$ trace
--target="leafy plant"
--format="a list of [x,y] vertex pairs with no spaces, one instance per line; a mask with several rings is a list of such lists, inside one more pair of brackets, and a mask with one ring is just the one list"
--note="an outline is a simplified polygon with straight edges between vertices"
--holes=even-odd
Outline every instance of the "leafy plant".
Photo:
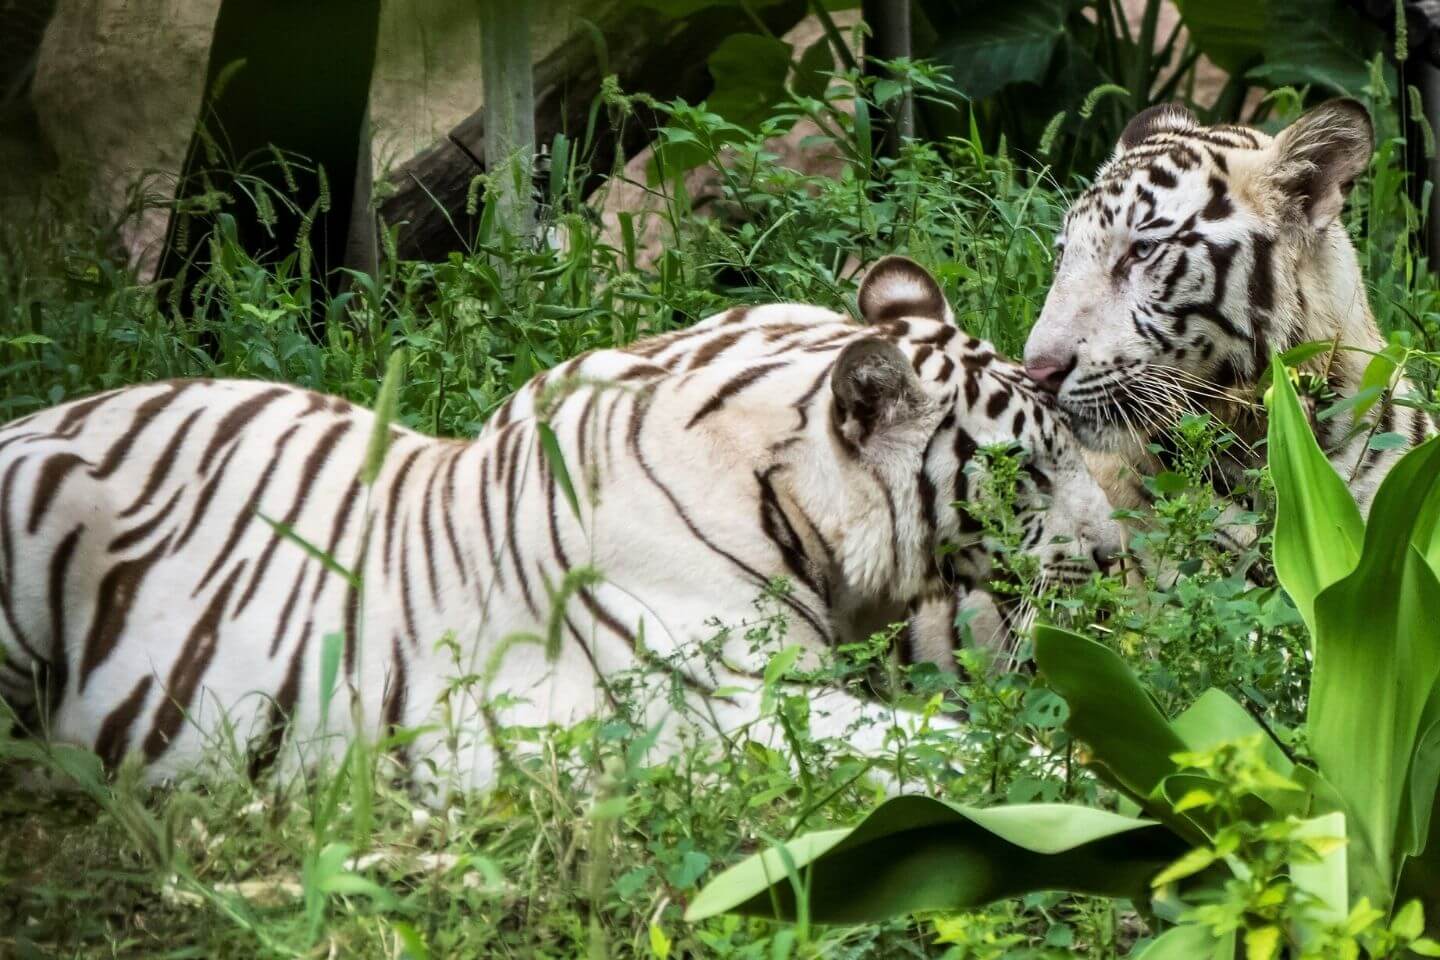
[[[719,876],[689,908],[691,919],[731,910],[832,922],[921,910],[961,910],[1000,897],[1049,888],[1130,897],[1149,914],[1181,923],[1146,949],[1144,957],[1228,956],[1242,939],[1250,957],[1327,956],[1337,942],[1366,943],[1370,956],[1389,956],[1401,948],[1440,955],[1440,943],[1422,938],[1424,916],[1440,917],[1440,891],[1433,885],[1440,843],[1431,843],[1440,767],[1440,593],[1433,564],[1440,559],[1440,439],[1418,446],[1393,469],[1380,489],[1366,528],[1345,486],[1318,448],[1285,370],[1277,359],[1271,400],[1270,453],[1279,504],[1275,545],[1277,570],[1311,630],[1315,668],[1305,732],[1314,764],[1298,761],[1232,697],[1214,688],[1173,719],[1165,716],[1122,659],[1103,645],[1057,627],[1039,627],[1034,652],[1042,676],[1069,706],[1067,729],[1092,751],[1091,767],[1139,816],[1123,816],[1070,805],[1016,805],[980,811],[925,798],[900,797],[881,806],[855,828],[815,834],[757,855]],[[1154,863],[1161,853],[1175,857],[1163,870]]]
[[[1048,162],[1064,183],[1072,173],[1087,176],[1111,153],[1127,120],[1141,109],[1157,103],[1183,99],[1206,123],[1239,121],[1249,88],[1310,87],[1359,95],[1371,79],[1371,60],[1384,46],[1384,36],[1339,0],[1175,0],[1180,16],[1163,34],[1160,28],[1165,0],[1146,0],[1133,26],[1121,0],[1023,0],[1002,4],[962,0],[920,0],[929,39],[917,51],[945,66],[962,99],[925,112],[933,131],[956,134],[976,130],[987,144],[998,145],[1002,138],[1014,148]],[[1194,102],[1195,66],[1203,54],[1229,74],[1213,103]],[[1265,117],[1272,105],[1263,100],[1251,121]]]

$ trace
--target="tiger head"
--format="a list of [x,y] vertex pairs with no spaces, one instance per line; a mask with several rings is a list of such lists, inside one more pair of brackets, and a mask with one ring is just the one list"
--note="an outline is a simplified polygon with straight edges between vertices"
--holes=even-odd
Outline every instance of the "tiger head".
[[1082,442],[1097,449],[1127,450],[1127,440],[1141,446],[1187,412],[1211,411],[1229,421],[1275,350],[1313,339],[1373,342],[1373,327],[1355,252],[1338,217],[1351,183],[1367,169],[1374,135],[1365,109],[1353,100],[1335,100],[1312,109],[1274,137],[1235,125],[1204,126],[1180,106],[1155,106],[1137,115],[1124,130],[1116,151],[1069,210],[1058,240],[1054,281],[1025,349],[1025,371],[1037,384],[1056,395]]
[[[938,282],[917,263],[895,256],[883,258],[868,273],[859,292],[860,314],[884,339],[858,341],[846,350],[865,350],[872,358],[882,343],[895,363],[902,356],[906,368],[895,372],[892,381],[924,392],[944,415],[926,443],[920,493],[939,551],[938,575],[948,589],[980,587],[991,574],[995,548],[1018,549],[1034,558],[1041,578],[1054,583],[1087,579],[1094,570],[1107,568],[1124,548],[1124,534],[1103,491],[1091,474],[1069,426],[1069,418],[1049,393],[1033,384],[1019,365],[1001,358],[990,344],[960,332]],[[1018,463],[1008,544],[1000,540],[957,504],[975,501],[984,495],[986,472],[994,467],[989,451],[1001,451]],[[853,358],[848,352],[836,367],[837,412],[843,431],[852,409],[866,406],[851,399],[847,371]]]

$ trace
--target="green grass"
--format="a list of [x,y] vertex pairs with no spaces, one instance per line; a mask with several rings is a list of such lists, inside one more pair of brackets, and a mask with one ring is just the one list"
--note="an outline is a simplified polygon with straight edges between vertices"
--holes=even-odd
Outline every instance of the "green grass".
[[[687,926],[683,905],[719,867],[777,838],[855,819],[878,795],[843,744],[817,744],[805,733],[805,698],[778,696],[771,707],[789,719],[795,735],[781,743],[697,744],[663,763],[644,758],[647,731],[614,714],[566,730],[511,730],[541,758],[506,769],[496,791],[455,797],[441,810],[416,807],[380,745],[354,749],[342,765],[291,783],[214,779],[157,792],[140,789],[128,769],[109,782],[77,751],[39,755],[35,742],[0,736],[1,781],[30,761],[82,786],[59,795],[5,785],[0,799],[0,955],[47,957],[462,956],[529,957],[861,957],[1006,958],[1122,955],[1148,932],[1136,914],[1085,898],[1039,895],[974,913],[844,928],[804,928],[727,917]],[[406,349],[398,419],[432,433],[472,435],[507,394],[537,372],[577,353],[683,325],[738,302],[792,299],[845,309],[853,303],[856,263],[904,250],[936,270],[964,327],[1016,354],[1042,302],[1065,195],[1039,175],[965,141],[915,146],[893,161],[858,150],[847,114],[800,102],[789,113],[822,113],[849,163],[842,178],[809,178],[768,163],[757,140],[690,106],[669,106],[662,138],[732,152],[718,219],[696,218],[685,197],[672,197],[664,252],[653,270],[638,269],[630,246],[604,247],[593,217],[563,184],[546,220],[568,231],[568,248],[521,252],[486,236],[442,265],[390,261],[331,304],[323,342],[305,332],[311,306],[296,260],[257,265],[219,231],[206,239],[212,266],[181,321],[166,291],[139,284],[116,259],[113,230],[55,210],[33,223],[0,225],[0,422],[106,386],[198,374],[282,379],[373,404],[390,356]],[[1224,685],[1286,737],[1302,715],[1307,674],[1303,634],[1291,604],[1275,588],[1251,588],[1233,572],[1244,560],[1218,554],[1208,538],[1219,511],[1208,492],[1192,486],[1161,499],[1152,547],[1163,556],[1197,558],[1172,586],[1099,580],[1070,597],[1047,597],[1056,618],[1103,619],[1108,638],[1171,711],[1210,685]],[[1070,799],[1113,805],[1061,728],[1064,704],[1028,672],[988,677],[977,660],[965,681],[923,667],[896,678],[885,635],[841,653],[829,680],[964,704],[970,722],[963,737],[906,748],[934,793],[970,803]],[[1352,219],[1382,321],[1428,349],[1436,330],[1437,285],[1412,253],[1419,224],[1402,197],[1395,148],[1387,147]],[[776,629],[757,597],[756,638]],[[632,697],[665,677],[628,677]]]

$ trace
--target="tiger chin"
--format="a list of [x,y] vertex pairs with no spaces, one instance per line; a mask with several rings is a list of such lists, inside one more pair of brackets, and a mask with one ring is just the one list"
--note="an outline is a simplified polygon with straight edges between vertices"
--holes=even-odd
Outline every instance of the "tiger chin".
[[[1094,451],[1091,464],[1118,506],[1138,506],[1145,498],[1137,477],[1164,466],[1147,451],[1186,413],[1211,413],[1240,440],[1218,471],[1223,486],[1236,485],[1245,469],[1257,465],[1266,422],[1256,386],[1275,352],[1309,341],[1330,341],[1337,346],[1304,364],[1339,398],[1357,393],[1369,357],[1386,346],[1368,304],[1357,255],[1339,216],[1352,183],[1368,170],[1374,135],[1366,110],[1354,100],[1333,100],[1307,112],[1275,136],[1237,125],[1202,126],[1185,108],[1167,105],[1144,110],[1127,125],[1112,157],[1068,211],[1057,245],[1054,283],[1025,347],[1025,369],[1070,414],[1077,436]],[[1415,389],[1401,377],[1362,424],[1349,412],[1315,423],[1317,438],[1364,511],[1390,465],[1435,431],[1427,414],[1392,402]],[[1407,446],[1383,451],[1367,449],[1370,430],[1405,436]]]
[[[152,783],[234,759],[242,775],[311,765],[361,732],[419,731],[400,756],[421,787],[486,787],[505,758],[501,727],[570,724],[599,712],[626,712],[637,725],[663,730],[656,749],[675,749],[685,736],[680,715],[712,734],[778,741],[782,732],[761,707],[768,654],[745,636],[765,592],[807,667],[852,635],[864,613],[899,622],[914,603],[956,588],[937,559],[941,543],[979,545],[951,503],[966,498],[969,464],[978,447],[1019,442],[1030,449],[1026,545],[1056,565],[1118,549],[1120,535],[1055,403],[985,344],[960,332],[929,274],[898,258],[876,266],[859,292],[866,325],[802,304],[738,309],[683,331],[580,357],[532,383],[474,441],[443,440],[390,425],[387,455],[370,484],[361,479],[377,425],[370,411],[293,386],[247,381],[176,381],[121,388],[42,411],[0,429],[0,694],[43,734],[92,749],[110,766],[137,755]],[[835,687],[809,690],[811,734],[883,754],[895,727],[954,726],[903,714]],[[335,655],[335,701],[327,708],[320,692],[324,652]],[[665,681],[634,685],[641,670]],[[628,699],[613,684],[632,677]]]

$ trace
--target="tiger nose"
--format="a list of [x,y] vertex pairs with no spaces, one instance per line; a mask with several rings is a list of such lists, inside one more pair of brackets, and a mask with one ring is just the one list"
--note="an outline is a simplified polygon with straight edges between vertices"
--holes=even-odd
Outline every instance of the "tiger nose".
[[1043,389],[1057,395],[1066,378],[1077,364],[1077,357],[1072,354],[1065,357],[1050,355],[1043,355],[1026,359],[1024,369],[1027,376]]
[[1102,574],[1108,575],[1120,563],[1123,551],[1118,545],[1101,545],[1093,548],[1091,552],[1091,557],[1097,570]]

